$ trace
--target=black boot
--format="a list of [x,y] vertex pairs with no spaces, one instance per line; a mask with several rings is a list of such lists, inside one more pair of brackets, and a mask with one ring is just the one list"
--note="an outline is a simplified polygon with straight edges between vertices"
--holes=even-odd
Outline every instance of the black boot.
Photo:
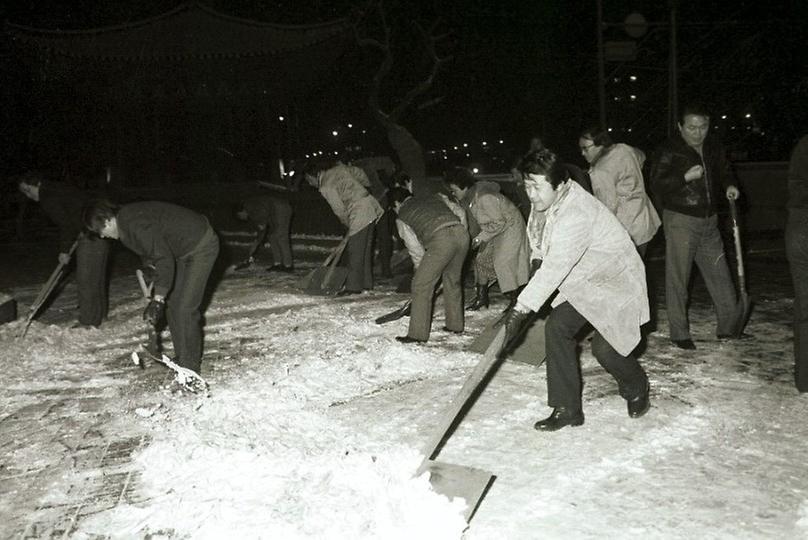
[[487,285],[476,285],[476,295],[472,302],[466,308],[467,311],[477,311],[483,307],[488,308],[489,304],[488,287]]

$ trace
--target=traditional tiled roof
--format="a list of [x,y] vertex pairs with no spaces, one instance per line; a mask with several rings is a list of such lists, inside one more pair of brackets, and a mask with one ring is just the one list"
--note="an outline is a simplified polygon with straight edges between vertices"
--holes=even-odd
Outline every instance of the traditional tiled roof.
[[79,58],[113,61],[159,61],[189,59],[252,57],[278,55],[312,47],[335,47],[338,42],[342,48],[350,35],[350,24],[347,18],[314,25],[283,25],[253,21],[223,14],[195,2],[189,2],[161,15],[128,24],[85,30],[46,30],[7,23],[6,31],[15,42],[35,47],[53,54]]

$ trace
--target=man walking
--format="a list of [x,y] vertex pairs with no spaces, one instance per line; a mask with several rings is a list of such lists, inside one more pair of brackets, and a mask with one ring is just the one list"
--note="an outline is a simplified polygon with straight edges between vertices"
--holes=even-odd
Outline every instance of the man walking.
[[687,313],[688,288],[693,262],[697,265],[716,309],[717,319],[717,338],[730,340],[739,315],[735,290],[730,274],[717,220],[717,203],[721,195],[734,200],[739,197],[738,188],[731,182],[729,165],[723,148],[717,140],[708,136],[710,125],[710,114],[700,105],[688,105],[682,109],[678,126],[679,133],[661,145],[657,151],[651,173],[651,186],[663,208],[663,227],[666,240],[666,302],[669,325],[669,337],[676,347],[692,350],[696,348],[691,337]]

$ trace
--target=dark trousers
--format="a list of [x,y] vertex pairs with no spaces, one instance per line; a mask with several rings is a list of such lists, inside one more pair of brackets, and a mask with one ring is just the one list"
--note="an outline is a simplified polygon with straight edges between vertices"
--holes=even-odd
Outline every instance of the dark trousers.
[[293,259],[290,241],[290,220],[287,220],[273,227],[268,237],[274,265],[282,264],[284,266],[289,267],[293,267]]
[[84,234],[80,237],[76,252],[76,279],[78,292],[79,316],[78,320],[80,324],[85,325],[99,326],[107,315],[108,307],[107,267],[109,244],[107,240]]
[[175,277],[173,286],[168,296],[166,314],[176,357],[176,363],[199,373],[201,368],[202,348],[202,320],[200,309],[209,276],[219,252],[219,241],[213,230],[209,228],[208,232],[198,246],[189,254],[176,260]]
[[786,251],[789,263],[795,293],[793,308],[794,334],[795,383],[799,392],[808,392],[808,210],[790,209],[785,234]]
[[433,293],[438,280],[442,278],[446,328],[459,333],[464,330],[464,316],[461,277],[463,266],[469,246],[469,236],[464,227],[457,225],[437,231],[429,242],[424,246],[425,253],[413,277],[411,286],[412,300],[408,336],[423,341],[428,340],[430,334],[433,305]]
[[717,321],[717,334],[731,334],[738,316],[738,308],[735,288],[729,270],[722,240],[718,228],[716,215],[706,218],[694,217],[664,209],[663,216],[663,223],[666,240],[666,307],[669,324],[669,336],[671,340],[682,340],[691,339],[687,314],[688,289],[693,263],[696,263],[716,309]]
[[[394,219],[391,215],[393,211],[386,209],[374,228],[376,233],[375,237],[379,255],[379,260],[381,272],[383,276],[388,277],[392,276],[391,261],[393,249],[393,227]],[[386,196],[385,198],[382,207],[386,208]]]
[[373,288],[373,281],[372,266],[373,262],[372,251],[372,247],[374,224],[371,223],[349,238],[346,248],[346,252],[348,272],[345,289],[352,291],[356,291],[369,290]]
[[[548,399],[549,407],[563,407],[574,411],[581,410],[581,393],[582,385],[577,352],[577,334],[589,323],[571,304],[564,302],[553,309],[547,319],[545,329]],[[644,392],[648,384],[647,375],[633,355],[621,356],[599,333],[595,332],[592,342],[592,352],[603,368],[617,381],[620,395],[627,400],[637,397]]]

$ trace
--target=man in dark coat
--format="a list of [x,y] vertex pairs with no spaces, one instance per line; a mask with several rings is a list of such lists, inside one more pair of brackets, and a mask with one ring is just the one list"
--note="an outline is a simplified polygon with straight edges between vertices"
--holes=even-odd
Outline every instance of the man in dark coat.
[[717,338],[731,340],[738,317],[737,299],[718,226],[717,205],[719,198],[737,199],[740,194],[730,177],[730,168],[723,149],[718,141],[708,136],[710,119],[708,111],[698,105],[688,105],[682,109],[678,126],[680,132],[658,147],[651,172],[651,186],[663,209],[663,224],[666,243],[666,306],[669,323],[669,337],[675,346],[685,349],[695,349],[690,333],[687,315],[688,285],[694,261],[698,267],[716,309],[717,319]]
[[84,208],[90,199],[90,195],[71,185],[49,181],[42,178],[41,173],[32,171],[23,175],[18,182],[18,189],[30,199],[39,202],[43,212],[57,225],[59,232],[59,262],[66,265],[71,261],[70,253],[72,244],[77,241],[76,254],[76,278],[78,293],[79,313],[78,322],[74,327],[99,327],[106,316],[108,305],[107,282],[107,263],[109,251],[109,243],[105,240],[83,232],[82,215]]
[[794,339],[795,381],[798,391],[803,393],[808,392],[808,135],[802,137],[792,152],[788,173],[788,217],[785,234],[786,248],[795,292],[794,307]]
[[258,195],[244,200],[239,206],[236,212],[238,219],[251,222],[257,229],[257,235],[249,256],[253,258],[268,234],[273,260],[273,264],[266,271],[292,272],[294,269],[292,253],[290,242],[290,233],[292,210],[288,197],[280,194],[276,195]]
[[200,373],[202,352],[202,331],[200,307],[210,273],[219,252],[219,240],[206,217],[181,206],[157,201],[136,202],[119,207],[107,201],[98,201],[87,210],[84,221],[87,228],[104,238],[117,239],[155,268],[154,295],[143,317],[152,324],[157,324],[165,310],[174,346],[177,364]]

